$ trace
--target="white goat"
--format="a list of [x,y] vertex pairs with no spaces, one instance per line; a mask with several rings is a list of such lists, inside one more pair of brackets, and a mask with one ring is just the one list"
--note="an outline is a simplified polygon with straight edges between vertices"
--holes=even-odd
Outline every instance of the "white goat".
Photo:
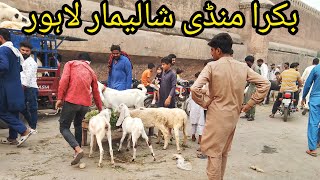
[[142,89],[143,90],[137,89],[131,89],[120,91],[109,88],[98,82],[98,85],[100,93],[101,99],[105,107],[108,108],[116,109],[121,103],[123,103],[128,107],[132,107],[137,108],[144,107],[144,101],[146,97],[146,95],[147,89],[141,84],[137,87]]
[[[89,130],[91,135],[90,150],[89,157],[92,157],[93,149],[94,136],[96,136],[97,143],[99,147],[100,153],[100,158],[98,166],[101,167],[103,156],[104,151],[102,145],[102,139],[103,139],[105,135],[107,135],[109,146],[109,150],[111,158],[111,163],[114,164],[113,150],[112,147],[111,128],[110,121],[111,113],[109,109],[104,109],[106,110],[103,110],[97,115],[91,118],[89,122]],[[107,127],[107,133],[106,130],[105,130]]]
[[132,161],[134,161],[136,157],[136,152],[137,142],[140,136],[145,140],[150,150],[154,160],[155,162],[155,157],[153,149],[151,143],[148,138],[144,129],[144,126],[141,119],[139,118],[133,118],[130,116],[130,112],[127,106],[123,103],[121,103],[116,111],[120,112],[120,116],[116,124],[116,126],[120,126],[122,123],[123,134],[120,143],[118,151],[120,151],[122,147],[122,144],[126,136],[126,134],[129,134],[127,148],[127,150],[129,150],[131,137],[132,137],[133,149],[133,157]]
[[[163,149],[166,149],[168,145],[169,139],[169,133],[168,128],[173,128],[175,133],[175,137],[177,149],[178,152],[180,152],[179,137],[179,129],[182,128],[184,137],[183,141],[183,145],[187,144],[186,143],[187,138],[186,131],[186,127],[188,118],[186,113],[182,109],[176,108],[172,109],[164,108],[139,108],[141,109],[136,109],[131,111],[130,113],[132,117],[139,118],[143,121],[145,127],[155,127],[159,129],[163,135],[164,137],[164,145]],[[160,136],[158,136],[158,143],[160,140]]]

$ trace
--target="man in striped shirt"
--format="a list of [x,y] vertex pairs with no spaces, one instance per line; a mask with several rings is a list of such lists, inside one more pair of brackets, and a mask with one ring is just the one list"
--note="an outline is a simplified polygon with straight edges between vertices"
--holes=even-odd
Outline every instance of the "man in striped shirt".
[[[283,71],[280,76],[279,81],[282,81],[280,91],[277,98],[275,103],[274,104],[272,110],[272,114],[268,117],[273,118],[278,109],[281,104],[281,101],[278,99],[281,98],[284,91],[286,91],[290,90],[294,92],[294,97],[296,101],[295,103],[294,101],[294,106],[296,107],[298,103],[299,97],[299,93],[301,90],[303,82],[302,81],[300,73],[298,72],[299,64],[300,63],[295,62],[290,65],[290,69]],[[297,83],[298,81],[298,85],[297,87]]]

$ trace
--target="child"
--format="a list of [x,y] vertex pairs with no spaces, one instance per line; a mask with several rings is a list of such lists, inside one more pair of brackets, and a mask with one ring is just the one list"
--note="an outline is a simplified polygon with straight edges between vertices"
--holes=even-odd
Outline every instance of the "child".
[[160,107],[175,108],[175,91],[177,79],[176,80],[176,75],[171,69],[172,63],[172,59],[168,57],[165,57],[161,59],[161,62],[163,70],[160,87],[159,92],[160,97],[159,100],[158,106]]
[[153,105],[157,102],[155,101],[159,101],[159,90],[161,82],[162,72],[162,70],[161,65],[159,65],[156,70],[157,73],[155,78],[154,79],[152,83],[155,85],[153,87],[156,89],[154,93],[154,97],[152,102],[151,104]]
[[182,95],[183,86],[181,84],[185,82],[189,82],[186,80],[182,79],[180,75],[185,71],[181,70],[183,69],[177,68],[176,72],[177,76],[177,84],[178,82],[177,86],[179,89],[179,96],[180,98],[184,97]]
[[[194,135],[198,134],[199,136],[198,140],[198,144],[202,143],[201,142],[202,132],[204,128],[205,122],[205,116],[204,109],[194,102],[191,97],[190,102],[190,120],[192,127],[192,141],[196,141],[196,136]],[[195,74],[196,79],[199,76],[200,72],[199,72]],[[190,94],[190,98],[192,95],[193,94]]]
[[148,69],[145,70],[142,74],[141,79],[141,83],[146,87],[147,91],[148,92],[152,92],[155,90],[150,86],[151,84],[151,80],[152,74],[154,70],[155,66],[153,63],[149,63],[148,65]]

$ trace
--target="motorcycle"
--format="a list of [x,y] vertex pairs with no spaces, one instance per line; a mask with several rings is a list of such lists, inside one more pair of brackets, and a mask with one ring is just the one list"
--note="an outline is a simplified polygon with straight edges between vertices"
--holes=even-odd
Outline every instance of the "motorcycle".
[[292,91],[284,91],[282,97],[278,99],[281,101],[281,107],[280,105],[279,110],[281,114],[284,118],[284,122],[287,122],[288,116],[289,116],[293,113],[296,112],[296,106],[295,108],[294,104],[296,101],[295,97],[294,96],[294,92]]
[[189,117],[190,112],[189,103],[190,99],[189,99],[191,91],[191,87],[194,82],[195,81],[185,81],[187,82],[179,83],[179,85],[183,87],[182,88],[181,91],[179,87],[176,87],[176,107],[179,108],[183,109],[187,114]]

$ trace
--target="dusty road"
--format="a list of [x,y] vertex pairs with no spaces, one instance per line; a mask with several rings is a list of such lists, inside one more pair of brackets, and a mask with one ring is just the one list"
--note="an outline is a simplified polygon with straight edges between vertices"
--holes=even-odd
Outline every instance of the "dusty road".
[[[59,133],[57,117],[43,117],[39,123],[39,133],[31,137],[22,148],[17,148],[14,146],[0,144],[0,179],[42,179],[46,180],[53,179],[82,179],[86,180],[113,179],[117,180],[136,179],[145,179],[149,180],[156,179],[180,179],[184,180],[191,179],[197,180],[206,179],[205,166],[206,168],[206,160],[197,159],[195,151],[198,146],[189,140],[188,147],[181,153],[192,165],[192,171],[184,171],[177,168],[172,156],[175,152],[175,144],[169,145],[168,150],[161,150],[161,145],[153,144],[156,155],[157,161],[153,162],[149,152],[142,140],[139,143],[137,153],[137,160],[133,163],[130,162],[132,151],[120,153],[116,152],[118,140],[118,138],[115,138],[113,144],[116,160],[116,167],[111,167],[107,145],[106,141],[104,144],[105,152],[102,169],[97,167],[99,156],[97,151],[94,158],[87,158],[89,148],[85,146],[85,158],[81,161],[86,163],[86,169],[81,169],[77,166],[70,166],[73,154],[72,150],[67,144]],[[300,112],[293,115],[287,123],[283,122],[279,115],[274,119],[269,119],[268,115],[271,109],[271,106],[258,106],[256,121],[251,122],[241,119],[238,125],[231,153],[230,153],[226,172],[225,179],[229,180],[266,179],[270,180],[279,179],[302,180],[300,179],[317,180],[320,176],[320,157],[313,157],[309,156],[304,152],[307,148],[306,127],[307,129],[307,116],[302,116]],[[251,165],[254,165],[265,171],[263,174],[250,169]],[[6,137],[8,130],[0,130],[0,137]]]

